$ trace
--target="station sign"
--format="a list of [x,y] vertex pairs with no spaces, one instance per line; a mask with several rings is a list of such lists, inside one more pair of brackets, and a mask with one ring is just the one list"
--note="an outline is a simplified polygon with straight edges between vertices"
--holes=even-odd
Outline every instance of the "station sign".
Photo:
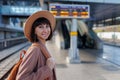
[[91,17],[90,16],[90,9],[89,5],[83,5],[69,4],[50,4],[49,7],[50,12],[57,18],[82,18],[83,19]]

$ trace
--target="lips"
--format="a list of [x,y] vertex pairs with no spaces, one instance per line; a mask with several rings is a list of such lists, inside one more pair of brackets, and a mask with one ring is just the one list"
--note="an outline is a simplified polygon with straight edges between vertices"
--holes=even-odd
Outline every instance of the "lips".
[[43,37],[47,37],[49,35],[47,34],[42,34]]

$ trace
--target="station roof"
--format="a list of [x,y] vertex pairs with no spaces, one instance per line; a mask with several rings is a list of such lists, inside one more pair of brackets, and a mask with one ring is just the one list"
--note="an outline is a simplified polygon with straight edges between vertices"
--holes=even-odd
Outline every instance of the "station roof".
[[[85,0],[81,1],[83,0],[45,0],[43,1],[47,3],[48,2],[53,2],[51,3],[55,2],[65,4],[86,4],[90,5],[90,17],[92,17],[88,20],[99,20],[111,18],[118,17],[120,16],[120,6],[120,1],[118,0],[119,2],[119,3],[114,3],[110,2],[112,3],[102,2],[88,2],[89,0]],[[20,2],[24,1],[34,3],[32,2],[39,3],[39,0],[2,0],[5,1],[22,1]],[[86,3],[85,1],[86,1],[87,1]],[[92,1],[94,0],[91,0]]]

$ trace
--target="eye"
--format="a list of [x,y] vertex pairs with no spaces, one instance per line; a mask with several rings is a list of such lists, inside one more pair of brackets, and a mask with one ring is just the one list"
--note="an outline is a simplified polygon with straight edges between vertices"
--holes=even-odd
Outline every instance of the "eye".
[[42,28],[44,27],[40,25],[40,26],[37,27]]
[[48,28],[50,26],[45,26]]
[[47,25],[46,24],[46,28],[49,28],[51,26]]

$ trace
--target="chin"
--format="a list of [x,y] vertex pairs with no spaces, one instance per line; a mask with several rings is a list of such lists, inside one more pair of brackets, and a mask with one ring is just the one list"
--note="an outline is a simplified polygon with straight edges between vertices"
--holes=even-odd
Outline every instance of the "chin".
[[49,38],[47,37],[42,38],[45,39],[45,40]]

